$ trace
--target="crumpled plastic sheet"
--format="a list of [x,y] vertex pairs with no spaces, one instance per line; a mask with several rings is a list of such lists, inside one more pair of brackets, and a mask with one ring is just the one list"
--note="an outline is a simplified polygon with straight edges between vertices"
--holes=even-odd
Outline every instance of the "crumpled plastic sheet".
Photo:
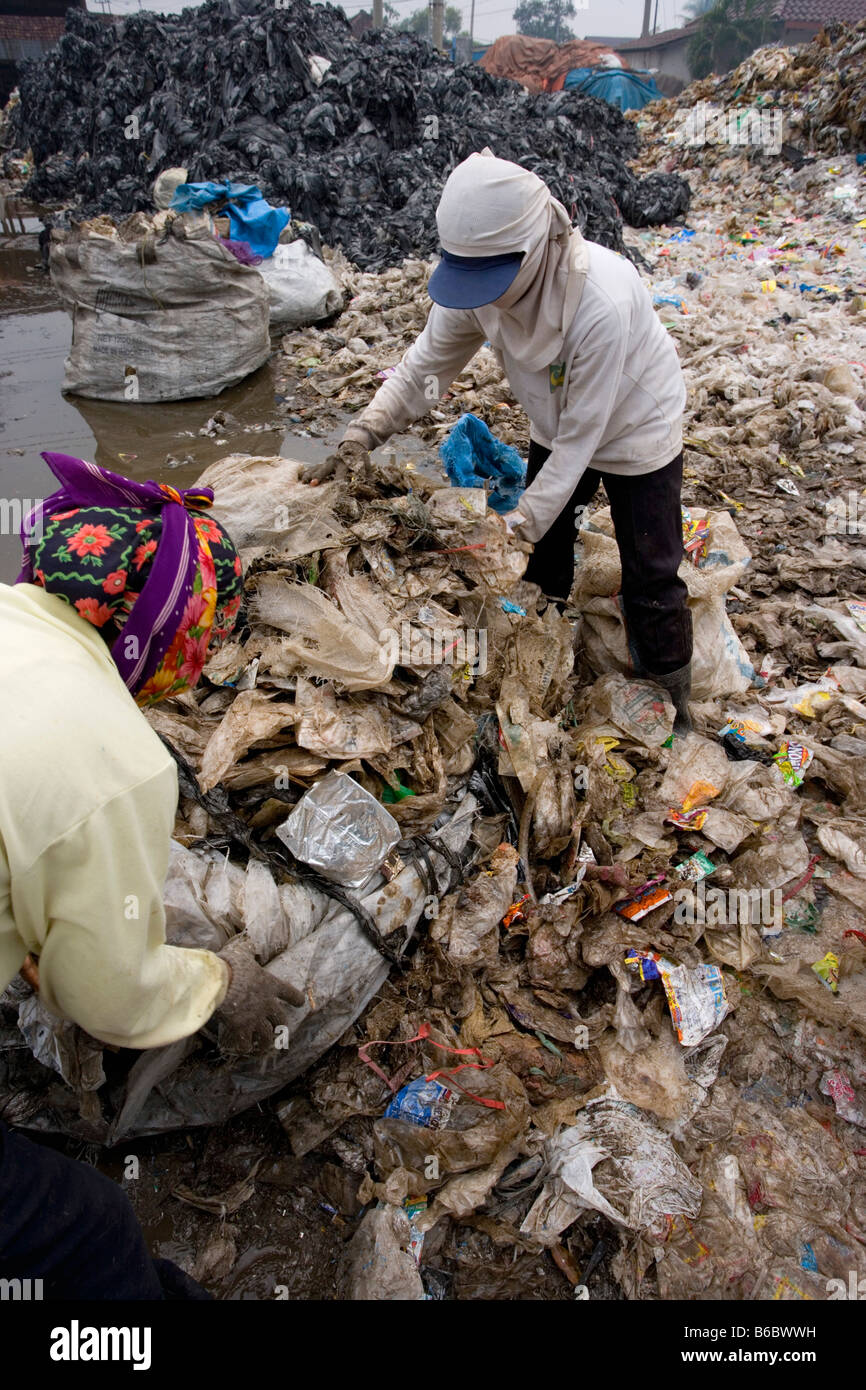
[[323,778],[303,796],[285,822],[276,828],[276,834],[298,859],[318,869],[326,877],[351,889],[360,889],[369,880],[401,838],[399,827],[385,807],[347,775],[334,772]]
[[586,1108],[575,1124],[550,1142],[545,1153],[549,1174],[541,1193],[521,1226],[522,1233],[531,1235],[543,1245],[555,1244],[562,1230],[573,1222],[582,1210],[595,1209],[617,1224],[637,1230],[647,1229],[664,1215],[696,1216],[700,1210],[702,1190],[667,1138],[638,1108],[619,1100],[603,1100]]

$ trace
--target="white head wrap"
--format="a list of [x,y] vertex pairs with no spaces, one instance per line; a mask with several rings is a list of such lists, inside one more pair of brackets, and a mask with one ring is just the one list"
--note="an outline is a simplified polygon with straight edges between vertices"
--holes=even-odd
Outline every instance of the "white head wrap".
[[564,341],[580,302],[588,264],[588,248],[578,228],[572,228],[566,211],[538,176],[514,163],[500,159],[487,149],[473,154],[454,169],[445,184],[436,215],[441,247],[452,254],[467,257],[525,253],[518,274],[509,289],[493,304],[472,310],[494,347],[504,350],[531,370],[539,370],[559,360]]

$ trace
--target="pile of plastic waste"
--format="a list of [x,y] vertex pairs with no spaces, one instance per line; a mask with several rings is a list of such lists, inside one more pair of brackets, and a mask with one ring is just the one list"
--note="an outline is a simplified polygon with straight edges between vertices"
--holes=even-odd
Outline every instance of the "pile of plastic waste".
[[[181,799],[165,899],[172,941],[217,949],[237,930],[248,932],[261,962],[306,993],[283,1044],[264,1059],[224,1060],[204,1033],[121,1066],[76,1027],[52,1020],[21,981],[0,1005],[0,1091],[3,1115],[17,1124],[107,1143],[225,1119],[300,1080],[278,1108],[291,1149],[342,1170],[347,1230],[340,1288],[345,1297],[504,1296],[515,1289],[513,1261],[550,1253],[567,1281],[633,1297],[824,1297],[827,1282],[861,1269],[866,1197],[859,1156],[866,1119],[866,940],[861,930],[866,847],[861,766],[849,752],[866,720],[866,656],[853,615],[842,660],[817,682],[759,675],[763,642],[741,645],[725,604],[749,582],[749,555],[729,511],[688,505],[684,567],[696,629],[695,733],[672,741],[673,710],[658,687],[631,677],[617,601],[618,561],[607,514],[597,509],[582,528],[573,608],[562,615],[521,577],[526,559],[478,488],[451,488],[421,472],[377,463],[348,484],[301,485],[292,460],[229,455],[203,474],[242,552],[247,577],[244,617],[233,640],[209,663],[202,687],[148,713],[178,758]],[[580,614],[576,669],[572,614]]]
[[[103,1143],[217,1122],[271,1097],[294,1163],[317,1167],[326,1204],[344,1239],[336,1292],[344,1298],[507,1298],[550,1296],[551,1280],[592,1299],[846,1299],[866,1275],[866,594],[862,470],[866,457],[866,178],[854,155],[725,148],[714,151],[686,224],[634,236],[661,319],[676,340],[687,383],[682,567],[695,629],[693,733],[672,739],[673,710],[658,687],[632,676],[621,616],[618,554],[601,492],[581,522],[572,602],[561,615],[523,577],[526,557],[478,487],[447,487],[436,449],[468,411],[525,453],[527,428],[492,355],[482,350],[413,434],[414,459],[398,463],[404,436],[346,484],[300,485],[293,460],[229,455],[203,475],[246,563],[246,611],[233,640],[209,663],[202,687],[147,715],[178,756],[181,797],[166,898],[171,940],[218,949],[232,932],[247,931],[261,962],[305,992],[283,1046],[261,1061],[224,1060],[208,1033],[128,1062],[46,1014],[23,981],[0,999],[0,1113],[21,1125]],[[286,334],[280,367],[299,418],[321,421],[359,409],[416,336],[426,314],[426,260],[364,273],[327,254],[349,300],[336,323]],[[644,112],[645,169],[669,157],[674,107],[664,121]]]
[[854,25],[828,24],[811,43],[788,47],[772,44],[755,50],[735,70],[690,83],[676,98],[652,105],[638,124],[643,128],[662,127],[678,149],[677,167],[713,165],[727,141],[714,138],[699,140],[696,123],[714,119],[734,124],[741,145],[773,144],[777,156],[785,145],[784,157],[797,165],[807,149],[829,154],[866,152],[866,19]]
[[108,27],[77,9],[68,13],[66,34],[43,60],[24,65],[11,130],[22,152],[31,147],[37,168],[26,194],[39,201],[72,203],[83,214],[132,212],[149,206],[150,186],[158,173],[172,165],[188,168],[192,180],[255,183],[269,200],[318,225],[325,240],[364,268],[392,265],[408,255],[433,254],[436,244],[434,211],[442,184],[455,163],[490,144],[496,154],[536,169],[592,238],[620,250],[622,221],[644,226],[677,217],[688,209],[689,187],[677,173],[637,180],[627,165],[638,149],[636,131],[608,103],[569,93],[536,96],[471,64],[456,68],[420,38],[386,29],[355,40],[342,10],[298,0],[282,8],[267,0],[213,0],[179,15],[135,14]]

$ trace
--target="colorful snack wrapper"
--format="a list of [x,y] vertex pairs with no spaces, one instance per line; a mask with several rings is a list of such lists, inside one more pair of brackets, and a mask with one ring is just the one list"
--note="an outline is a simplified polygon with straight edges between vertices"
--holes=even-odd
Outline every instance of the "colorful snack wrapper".
[[702,560],[706,558],[708,547],[708,523],[706,517],[694,518],[686,507],[681,507],[682,515],[683,547],[696,567],[700,566]]
[[686,813],[697,807],[704,805],[719,794],[719,789],[709,782],[698,780],[691,785],[682,803],[682,808]]
[[706,820],[709,808],[695,808],[687,813],[674,808],[670,808],[665,819],[680,828],[686,830],[701,830]]
[[713,873],[716,867],[703,851],[697,851],[695,854],[675,867],[674,872],[685,883],[697,882]]
[[437,1129],[447,1123],[456,1100],[455,1094],[447,1087],[435,1080],[420,1077],[406,1085],[392,1098],[384,1113],[385,1117],[395,1118],[418,1126]]
[[838,993],[838,973],[839,961],[835,954],[828,952],[822,959],[812,964],[811,968],[833,994]]
[[427,1211],[428,1201],[427,1196],[407,1196],[402,1204],[408,1218],[411,1232],[410,1241],[410,1249],[416,1261],[419,1265],[424,1241],[424,1232],[417,1230],[416,1219]]
[[804,779],[803,775],[813,760],[813,753],[804,746],[796,742],[785,740],[780,745],[779,752],[775,755],[773,760],[785,784],[795,788],[800,787]]
[[631,950],[625,960],[626,967],[639,972],[642,980],[661,979],[664,988],[673,1023],[680,1043],[685,1046],[695,1046],[718,1026],[729,1010],[722,973],[719,967],[712,965],[701,965],[692,969],[672,962],[658,953],[644,950]]
[[651,911],[660,906],[670,901],[672,896],[668,889],[660,885],[647,886],[646,891],[641,890],[633,899],[622,902],[615,905],[615,911],[624,918],[632,922],[637,922]]

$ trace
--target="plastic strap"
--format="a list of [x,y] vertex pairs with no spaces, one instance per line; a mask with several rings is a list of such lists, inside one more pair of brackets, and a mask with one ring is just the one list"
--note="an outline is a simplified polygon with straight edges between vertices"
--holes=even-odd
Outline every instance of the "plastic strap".
[[[479,1048],[475,1047],[463,1048],[454,1048],[438,1042],[430,1036],[430,1023],[423,1022],[414,1036],[405,1040],[372,1040],[362,1045],[358,1050],[359,1058],[373,1070],[395,1095],[399,1088],[368,1055],[368,1049],[374,1046],[405,1046],[418,1041],[429,1041],[431,1045],[443,1051],[460,1056],[476,1055],[480,1061],[463,1063],[449,1070],[441,1069],[426,1075],[424,1080],[434,1080],[444,1076],[451,1080],[452,1074],[464,1069],[475,1069],[484,1070],[494,1065],[493,1061],[484,1057]],[[468,1097],[488,1108],[506,1110],[505,1103],[491,1098],[482,1097],[470,1092],[457,1082],[452,1082],[455,1087]]]

